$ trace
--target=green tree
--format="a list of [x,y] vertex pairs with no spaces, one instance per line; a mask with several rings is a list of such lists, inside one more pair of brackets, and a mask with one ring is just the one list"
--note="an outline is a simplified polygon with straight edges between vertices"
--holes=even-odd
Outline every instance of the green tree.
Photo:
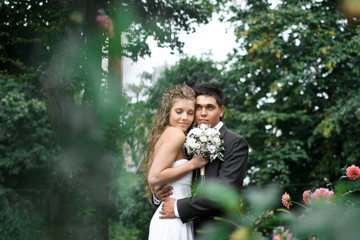
[[45,102],[38,98],[36,92],[30,84],[22,83],[9,76],[0,76],[0,188],[0,201],[1,205],[0,218],[0,230],[3,239],[39,239],[44,231],[40,229],[46,224],[45,220],[50,218],[51,201],[49,200],[53,197],[51,189],[54,183],[54,175],[52,169],[56,160],[55,154],[58,148],[46,112]]
[[179,84],[185,84],[192,87],[197,84],[209,82],[211,83],[220,84],[222,81],[221,69],[221,65],[219,65],[210,59],[208,58],[199,58],[193,56],[180,59],[175,65],[170,67],[166,67],[162,74],[150,88],[149,87],[148,94],[149,96],[147,101],[149,108],[153,110],[157,108],[160,104],[161,98],[166,89],[167,88]]
[[[56,149],[56,142],[49,122],[46,113],[46,108],[44,102],[34,97],[33,91],[30,85],[17,83],[13,78],[2,76],[0,79],[0,104],[1,108],[0,113],[1,132],[0,139],[0,181],[1,185],[8,187],[21,188],[31,187],[29,180],[34,177],[31,172],[45,171],[53,164],[52,159]],[[42,179],[33,179],[32,184],[36,183],[40,184]]]
[[353,163],[359,159],[359,139],[354,137],[359,134],[359,93],[360,89],[358,60],[359,56],[359,26],[350,25],[339,10],[338,1],[281,1],[275,6],[268,1],[248,1],[245,9],[233,4],[229,9],[229,19],[236,27],[235,33],[241,46],[229,57],[230,70],[226,74],[223,84],[226,94],[232,96],[229,103],[232,111],[227,111],[226,116],[231,128],[235,129],[247,139],[251,147],[249,173],[251,184],[263,184],[275,181],[300,187],[304,184],[327,177],[333,179],[339,177],[340,170],[344,165]]
[[[114,235],[113,239],[119,240],[126,239],[147,239],[150,222],[152,216],[156,209],[153,205],[150,204],[144,190],[143,181],[143,176],[139,175],[132,175],[132,181],[126,181],[127,185],[124,184],[124,180],[122,183],[117,189],[118,190],[117,194],[120,195],[116,198],[114,198],[116,208],[112,215],[112,220],[113,218],[115,224],[113,233]],[[127,234],[127,231],[129,236],[124,235],[123,233]],[[122,175],[127,173],[121,172]],[[121,229],[127,229],[125,231]]]
[[148,111],[144,101],[141,101],[133,103],[128,102],[128,103],[124,105],[124,113],[121,118],[121,135],[118,140],[119,148],[123,150],[121,154],[124,158],[129,156],[133,165],[137,169],[138,165],[142,158],[145,149],[146,141],[146,137],[148,132],[146,119],[148,119],[147,113]]

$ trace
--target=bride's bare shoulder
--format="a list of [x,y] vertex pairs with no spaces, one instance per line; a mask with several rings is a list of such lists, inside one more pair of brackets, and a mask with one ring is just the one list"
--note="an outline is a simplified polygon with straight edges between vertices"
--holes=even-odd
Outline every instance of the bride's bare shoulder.
[[165,148],[170,149],[175,148],[176,149],[182,146],[185,140],[185,134],[179,129],[171,126],[167,126],[161,135],[155,147],[156,150],[162,147],[167,147]]
[[174,139],[179,139],[181,141],[185,140],[185,136],[184,132],[180,129],[175,127],[169,126],[167,127],[166,127],[162,135],[165,139],[169,138]]

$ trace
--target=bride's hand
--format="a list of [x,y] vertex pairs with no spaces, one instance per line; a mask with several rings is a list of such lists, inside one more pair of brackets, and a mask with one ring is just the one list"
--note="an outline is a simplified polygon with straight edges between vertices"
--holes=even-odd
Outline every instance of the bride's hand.
[[198,156],[197,155],[195,156],[190,160],[193,162],[195,169],[198,168],[205,166],[205,165],[210,161],[206,159]]

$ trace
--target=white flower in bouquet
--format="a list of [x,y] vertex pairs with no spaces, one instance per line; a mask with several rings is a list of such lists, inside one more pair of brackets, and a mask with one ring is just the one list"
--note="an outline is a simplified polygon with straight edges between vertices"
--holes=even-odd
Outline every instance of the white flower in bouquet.
[[[224,150],[223,145],[223,140],[220,139],[220,132],[216,129],[212,128],[208,125],[202,123],[201,125],[190,130],[186,137],[184,145],[189,155],[192,156],[198,155],[199,156],[207,159],[211,162],[217,158],[222,161],[224,161],[222,151]],[[205,168],[204,166],[200,168],[200,186],[205,183]],[[197,192],[201,192],[199,189]]]
[[[209,128],[209,126],[205,124],[201,124],[199,127],[201,131],[203,131]],[[196,129],[196,128],[195,127],[195,129]]]
[[198,137],[200,137],[202,133],[202,130],[199,128],[194,128],[190,131],[192,131],[192,135]]
[[206,135],[210,136],[214,136],[218,135],[219,132],[217,132],[219,131],[213,128],[208,128],[204,131],[206,131]]
[[217,158],[222,161],[224,161],[222,151],[224,150],[223,146],[223,142],[220,138],[220,132],[206,124],[201,124],[201,125],[190,130],[186,137],[186,140],[184,144],[188,154],[192,156],[197,155],[203,157],[207,159],[211,162]]
[[206,143],[208,140],[206,136],[201,136],[200,139],[201,143]]
[[210,146],[209,149],[210,153],[213,154],[216,152],[216,147],[214,146]]

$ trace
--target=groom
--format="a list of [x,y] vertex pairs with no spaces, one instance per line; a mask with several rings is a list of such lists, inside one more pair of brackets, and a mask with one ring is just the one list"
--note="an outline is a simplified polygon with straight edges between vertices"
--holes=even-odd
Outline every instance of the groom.
[[[224,161],[216,160],[208,163],[205,168],[205,179],[219,179],[226,183],[231,185],[240,191],[243,184],[243,179],[246,173],[248,158],[248,145],[245,139],[239,135],[227,129],[222,120],[224,113],[224,95],[221,89],[214,85],[210,84],[201,84],[194,87],[196,95],[196,105],[195,107],[197,124],[207,124],[219,130],[220,132],[220,138],[224,140]],[[163,204],[160,218],[172,218],[179,217],[183,223],[194,220],[195,230],[201,228],[202,224],[208,222],[215,216],[221,215],[221,212],[207,201],[199,198],[189,198],[179,199],[167,198]],[[156,187],[155,190],[155,195],[158,199],[163,200],[171,194],[171,188]]]

